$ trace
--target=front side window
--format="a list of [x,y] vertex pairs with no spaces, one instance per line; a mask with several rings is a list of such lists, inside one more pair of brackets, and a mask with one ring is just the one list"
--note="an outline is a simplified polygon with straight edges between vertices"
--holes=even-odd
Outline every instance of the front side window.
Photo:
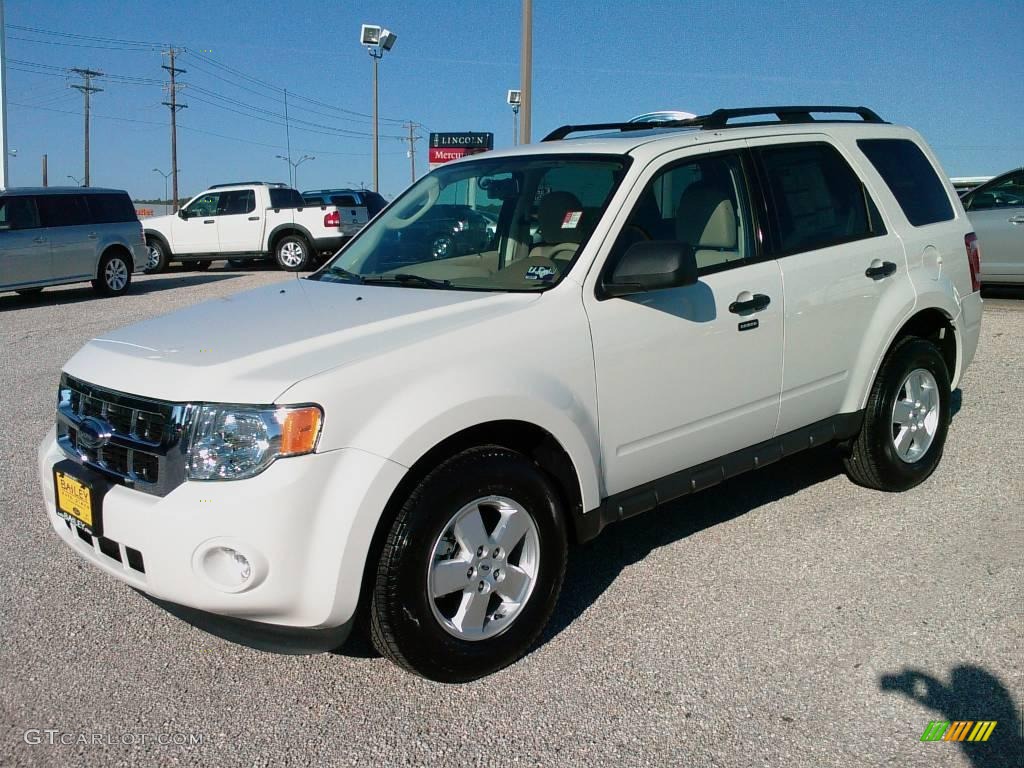
[[1024,207],[1024,169],[992,183],[987,184],[972,192],[965,199],[965,208],[970,211],[998,208]]
[[911,225],[920,226],[953,219],[954,212],[945,187],[932,165],[915,142],[904,139],[862,139],[857,141],[858,146],[878,172],[890,189]]
[[41,226],[35,200],[31,197],[5,197],[0,199],[0,231],[32,229]]
[[764,171],[776,230],[777,246],[781,255],[818,249],[884,233],[877,211],[864,186],[849,165],[834,147],[827,144],[802,144],[767,147],[757,149]]
[[737,154],[697,157],[671,166],[654,177],[642,194],[613,247],[605,269],[613,269],[630,245],[645,240],[671,240],[685,243],[693,249],[700,274],[719,271],[754,256],[753,228],[742,164]]
[[208,217],[217,215],[219,202],[222,193],[212,192],[207,192],[194,199],[183,209],[187,218],[202,217]]
[[91,215],[84,195],[73,194],[63,195],[40,195],[37,200],[43,227],[58,227],[83,225],[91,223]]
[[543,290],[556,284],[574,263],[626,171],[627,159],[617,156],[541,155],[476,160],[439,168],[421,179],[385,211],[313,279],[475,290]]

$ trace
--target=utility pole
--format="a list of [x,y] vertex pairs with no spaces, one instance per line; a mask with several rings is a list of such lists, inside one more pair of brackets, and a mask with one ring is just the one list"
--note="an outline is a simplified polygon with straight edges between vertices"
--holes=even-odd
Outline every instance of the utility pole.
[[410,120],[405,126],[409,131],[407,140],[409,145],[408,154],[410,159],[411,181],[416,182],[416,172],[415,153],[416,155],[415,143],[420,137],[415,135],[414,130],[420,126],[416,123]]
[[92,93],[104,90],[91,84],[93,77],[100,77],[104,73],[88,69],[74,68],[70,72],[81,76],[83,80],[82,84],[72,84],[71,87],[81,91],[84,98],[84,165],[83,186],[88,187],[90,183],[90,97]]
[[171,158],[172,192],[173,199],[172,206],[172,211],[178,211],[178,169],[176,135],[176,114],[181,109],[187,108],[187,104],[182,104],[177,101],[177,91],[184,86],[176,82],[176,75],[186,71],[175,67],[175,57],[178,49],[170,45],[165,54],[169,56],[169,65],[161,65],[164,69],[168,71],[170,79],[167,87],[170,101],[161,102],[170,109],[171,131]]
[[6,37],[4,15],[4,0],[0,0],[0,157],[0,191],[8,186],[7,120],[7,109],[6,86],[7,74],[6,51]]
[[287,89],[284,89],[284,110],[286,134],[287,161],[289,165],[289,186],[295,186],[296,182],[293,180],[297,174],[297,167],[292,164],[292,157],[290,147],[290,128],[288,108],[288,98]]
[[532,0],[523,0],[522,11],[521,68],[520,79],[521,101],[521,115],[519,129],[519,142],[529,144],[531,140],[532,66]]
[[42,156],[42,185],[44,188],[48,186],[48,155],[44,153]]

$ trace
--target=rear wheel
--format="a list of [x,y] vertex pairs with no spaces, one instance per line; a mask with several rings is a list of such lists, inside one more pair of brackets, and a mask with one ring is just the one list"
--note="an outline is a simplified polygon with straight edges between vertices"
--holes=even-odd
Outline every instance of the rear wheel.
[[103,256],[100,262],[97,278],[92,281],[92,286],[101,296],[119,296],[126,292],[131,282],[131,267],[127,258],[121,252],[115,251]]
[[277,242],[274,249],[275,259],[279,267],[286,271],[300,271],[305,269],[309,266],[311,259],[311,249],[307,241],[300,235],[286,235]]
[[147,274],[153,274],[161,272],[165,270],[168,264],[170,255],[169,251],[160,239],[150,236],[147,240],[147,260],[143,270]]
[[390,529],[378,563],[370,610],[371,640],[379,652],[407,670],[442,682],[462,682],[485,676],[517,660],[528,651],[548,621],[561,588],[567,558],[567,536],[562,505],[551,482],[538,466],[524,455],[497,445],[470,449],[451,458],[429,473],[406,499]]
[[870,394],[861,431],[853,440],[844,459],[845,470],[853,481],[866,487],[886,491],[903,491],[920,484],[932,473],[940,461],[948,428],[950,404],[950,379],[943,356],[935,345],[921,338],[904,338],[892,349],[884,360]]

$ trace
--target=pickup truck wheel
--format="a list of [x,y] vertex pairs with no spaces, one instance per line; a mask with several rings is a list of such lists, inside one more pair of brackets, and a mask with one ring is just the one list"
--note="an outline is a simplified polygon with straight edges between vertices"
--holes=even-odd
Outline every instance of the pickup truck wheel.
[[870,394],[861,431],[851,444],[843,462],[848,475],[856,484],[883,491],[903,491],[920,484],[932,473],[940,461],[948,428],[950,407],[950,379],[943,356],[934,344],[921,338],[905,338],[892,349],[884,360]]
[[145,274],[153,274],[161,272],[165,270],[168,264],[170,255],[166,247],[158,238],[151,237],[146,240],[147,248],[147,260],[143,270]]
[[97,278],[92,280],[92,286],[101,296],[116,296],[123,295],[131,284],[131,268],[128,262],[122,254],[115,251],[102,257],[99,265]]
[[299,235],[286,235],[277,242],[274,253],[278,266],[282,269],[288,271],[300,271],[307,268],[311,260],[311,249],[305,238]]
[[380,653],[405,669],[439,682],[465,682],[501,669],[526,654],[551,616],[563,581],[567,555],[567,533],[561,500],[547,476],[525,455],[496,445],[470,449],[449,459],[428,474],[404,501],[389,531],[378,563],[370,607],[370,639]]

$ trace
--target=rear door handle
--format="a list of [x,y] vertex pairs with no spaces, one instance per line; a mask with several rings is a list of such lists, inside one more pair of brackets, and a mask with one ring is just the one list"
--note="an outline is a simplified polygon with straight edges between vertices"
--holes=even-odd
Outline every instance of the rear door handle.
[[43,244],[47,242],[47,238],[40,236],[35,238],[34,238],[33,242],[37,243],[38,244]]
[[257,216],[251,216],[247,218],[250,221],[259,221],[261,217]]
[[210,219],[202,221],[205,224],[214,224],[216,220]]
[[1009,218],[1008,221],[1013,224],[1017,225],[1018,224],[1024,224],[1024,215],[1016,215]]
[[897,271],[897,264],[887,261],[883,262],[875,258],[865,272],[865,276],[872,279],[881,279],[889,276],[893,274]]
[[93,232],[94,233],[90,233],[87,235],[88,239],[94,240],[98,238],[98,237],[97,233]]
[[736,300],[730,304],[728,308],[731,313],[738,314],[746,314],[763,310],[770,304],[770,297],[764,294],[752,294],[748,291],[743,291],[738,295]]

